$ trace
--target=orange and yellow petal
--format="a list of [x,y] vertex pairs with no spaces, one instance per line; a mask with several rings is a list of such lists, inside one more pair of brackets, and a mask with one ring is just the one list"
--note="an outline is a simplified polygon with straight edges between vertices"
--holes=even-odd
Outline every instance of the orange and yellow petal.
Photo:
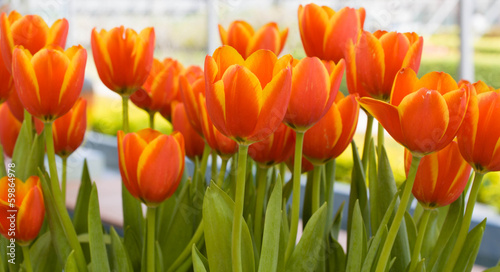
[[299,26],[302,42],[304,49],[308,57],[316,56],[324,59],[323,51],[324,41],[324,34],[326,29],[329,22],[329,18],[327,14],[322,7],[315,4],[309,4],[304,7],[300,5],[298,10]]

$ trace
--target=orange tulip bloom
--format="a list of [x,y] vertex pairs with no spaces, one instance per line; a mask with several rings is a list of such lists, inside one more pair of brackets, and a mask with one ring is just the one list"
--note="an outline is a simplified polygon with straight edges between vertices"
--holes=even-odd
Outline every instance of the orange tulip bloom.
[[[24,182],[16,178],[9,178],[15,180],[12,182],[7,176],[0,179],[0,231],[3,236],[9,239],[14,237],[19,245],[28,245],[31,241],[37,237],[44,220],[45,209],[40,182],[38,176],[32,176]],[[15,200],[14,207],[11,206],[9,192],[12,183],[15,185]],[[16,220],[13,223],[10,218],[14,214]],[[10,230],[15,226],[15,231]]]
[[458,134],[458,144],[462,155],[467,162],[473,167],[476,172],[483,173],[491,171],[500,171],[500,137],[500,123],[497,121],[500,116],[500,90],[491,91],[489,87],[483,82],[474,83],[475,90],[477,94],[471,95],[470,102],[464,122]]
[[140,89],[148,77],[153,64],[153,54],[155,43],[155,34],[154,29],[150,27],[143,29],[138,35],[134,30],[122,27],[113,28],[109,32],[103,29],[99,32],[94,28],[91,35],[91,43],[93,56],[100,79],[109,89],[121,95],[128,96]]
[[304,138],[303,155],[315,165],[321,165],[332,159],[337,158],[345,150],[352,140],[357,127],[359,112],[359,105],[354,95],[350,95],[345,97],[339,92],[335,102],[323,118],[305,133]]
[[[4,153],[9,157],[12,157],[16,141],[21,128],[22,122],[15,118],[15,117],[11,112],[7,104],[2,104],[0,107],[0,142],[3,148]],[[4,156],[1,153],[0,156]]]
[[196,68],[188,68],[188,70],[185,74],[180,77],[180,91],[183,103],[184,103],[187,115],[190,122],[193,128],[199,135],[203,136],[203,132],[201,126],[201,112],[200,107],[198,101],[198,95],[201,94],[205,97],[205,80],[203,70],[195,65]]
[[178,131],[184,136],[185,144],[185,150],[186,154],[190,159],[194,161],[194,158],[197,157],[201,158],[204,150],[205,143],[203,139],[193,128],[189,121],[184,104],[179,102],[175,102],[172,106],[172,123],[174,130]]
[[45,21],[38,15],[27,15],[23,16],[16,11],[12,11],[8,16],[3,12],[0,19],[0,30],[1,34],[0,43],[0,48],[5,66],[9,72],[12,72],[13,51],[16,45],[21,45],[33,55],[46,46],[51,46],[65,48],[69,25],[67,20],[63,18],[55,21],[51,27],[49,28]]
[[283,49],[285,43],[288,35],[288,27],[281,31],[280,31],[277,24],[273,21],[262,26],[256,33],[250,24],[244,21],[238,20],[232,22],[226,31],[219,23],[219,31],[221,39],[223,45],[228,45],[234,48],[245,58],[246,58],[259,49],[265,49],[273,51],[277,55],[279,55]]
[[431,72],[418,79],[415,72],[410,68],[405,68],[400,71],[396,77],[393,87],[389,103],[366,97],[359,100],[360,104],[371,114],[376,118],[393,138],[408,149],[415,155],[422,156],[444,148],[454,139],[464,119],[469,100],[471,85],[464,85],[461,89],[450,75],[442,72]]
[[0,55],[0,104],[1,104],[7,100],[14,89],[14,85],[12,80],[12,76],[3,63],[3,58],[1,54]]
[[15,91],[15,87],[13,87],[13,90],[9,96],[6,102],[11,112],[16,118],[21,124],[24,120],[24,107],[20,100],[16,90]]
[[286,160],[292,154],[294,150],[295,136],[295,132],[286,125],[282,123],[274,133],[270,136],[259,142],[253,144],[249,146],[248,155],[255,161],[261,165],[261,167],[269,167],[273,165],[278,164]]
[[299,28],[303,46],[307,56],[311,57],[315,56],[323,60],[331,60],[337,63],[347,54],[347,48],[349,41],[356,42],[359,35],[363,28],[365,17],[365,12],[364,8],[356,9],[345,7],[336,12],[331,8],[324,6],[321,7],[315,4],[309,4],[304,7],[300,5],[298,11]]
[[[437,152],[424,156],[421,160],[417,172],[412,192],[415,197],[424,207],[431,208],[443,207],[452,203],[461,195],[466,186],[471,172],[471,168],[460,154],[457,142],[452,141],[448,146]],[[411,163],[412,157],[409,151],[405,149],[405,165],[406,175],[408,175]]]
[[123,131],[118,131],[117,136],[120,173],[125,186],[132,195],[150,207],[155,207],[168,198],[175,192],[181,180],[184,169],[185,161],[184,137],[179,132],[175,132],[170,135],[164,135],[157,131],[147,128],[134,133],[130,133],[125,135]]
[[350,43],[348,49],[349,52],[346,57],[347,65],[347,81],[350,93],[357,93],[361,97],[367,96],[387,101],[391,93],[392,86],[396,75],[400,69],[408,67],[418,73],[421,58],[423,43],[423,38],[414,33],[402,33],[381,31],[377,31],[372,34],[365,30],[361,35],[359,41],[354,45]]
[[278,60],[275,54],[268,50],[260,50],[254,53],[244,60],[236,50],[229,46],[224,46],[217,49],[211,57],[207,55],[205,62],[206,100],[208,112],[213,123],[221,133],[241,144],[248,144],[262,140],[274,132],[282,121],[290,98],[291,76],[291,69],[290,64],[291,56],[287,55]]
[[342,59],[336,66],[332,61],[323,63],[317,57],[306,57],[298,62],[293,68],[292,87],[292,93],[285,117],[284,122],[295,130],[300,132],[304,132],[311,127],[323,117],[327,113],[334,101],[339,89],[344,70],[344,62]]
[[198,94],[198,102],[200,113],[200,119],[202,131],[206,142],[210,147],[213,150],[223,159],[228,159],[238,152],[238,144],[233,140],[227,137],[220,132],[213,124],[207,111],[206,100],[202,94]]

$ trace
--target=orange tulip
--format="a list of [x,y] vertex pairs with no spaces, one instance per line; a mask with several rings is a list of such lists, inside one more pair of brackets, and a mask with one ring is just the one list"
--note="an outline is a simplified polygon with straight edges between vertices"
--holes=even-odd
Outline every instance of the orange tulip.
[[337,158],[345,150],[352,140],[357,126],[359,111],[359,105],[354,95],[350,95],[345,97],[339,92],[335,102],[322,119],[311,128],[305,132],[304,138],[303,155],[315,165],[321,165],[332,159]]
[[198,97],[198,102],[200,113],[200,122],[203,134],[206,142],[210,147],[213,150],[223,159],[228,159],[232,157],[238,150],[238,144],[233,140],[227,137],[220,132],[213,124],[207,111],[206,101],[205,97],[200,93]]
[[[12,76],[3,63],[3,58],[1,54],[0,55],[0,104],[1,104],[7,100],[14,89],[14,85],[12,80]],[[1,44],[1,40],[0,38],[0,42]]]
[[238,20],[231,23],[226,31],[219,23],[219,31],[221,39],[223,45],[228,45],[234,48],[245,58],[246,58],[259,49],[265,49],[273,51],[277,55],[279,55],[283,49],[285,43],[288,35],[288,27],[281,31],[280,31],[277,24],[273,21],[262,26],[256,33],[250,24],[244,21]]
[[[471,172],[471,168],[460,154],[457,142],[452,141],[448,146],[437,152],[424,156],[421,160],[417,172],[412,192],[415,197],[425,208],[433,208],[442,207],[450,204],[456,200],[462,193],[466,186]],[[405,149],[405,165],[406,175],[408,175],[411,163],[412,157],[409,151]]]
[[[0,107],[0,142],[3,148],[4,153],[9,157],[12,157],[16,141],[21,128],[22,122],[15,118],[15,117],[11,112],[7,104],[2,104]],[[1,153],[0,156],[4,156]]]
[[349,41],[356,42],[359,35],[363,28],[365,17],[365,12],[364,8],[356,9],[345,7],[336,12],[331,8],[324,6],[321,7],[315,4],[309,4],[304,7],[300,5],[298,11],[299,28],[303,46],[307,56],[311,57],[315,56],[323,60],[331,60],[337,63],[347,54],[347,48]]
[[120,26],[107,31],[103,29],[99,32],[94,28],[91,35],[91,43],[94,59],[99,76],[102,82],[111,90],[121,95],[128,96],[140,89],[148,77],[153,64],[153,54],[155,43],[155,34],[154,29],[150,27],[144,29],[138,34],[133,30]]
[[78,98],[83,85],[87,54],[85,49],[80,46],[75,46],[64,51],[54,48],[46,48],[41,50],[33,56],[26,49],[16,48],[13,55],[13,76],[18,95],[25,109],[34,116],[46,122],[52,121],[65,114],[71,109]]
[[180,77],[180,88],[182,100],[185,106],[186,112],[189,120],[193,128],[199,135],[203,136],[203,132],[201,126],[201,117],[200,107],[198,101],[198,95],[201,94],[205,97],[205,80],[202,68],[196,67],[198,68],[188,68],[188,70],[185,74]]
[[263,167],[269,167],[273,165],[278,164],[286,160],[293,153],[294,149],[293,149],[295,141],[295,132],[286,125],[282,123],[278,128],[272,135],[265,139],[259,142],[250,145],[248,153],[251,158],[258,163]]
[[431,72],[418,79],[415,72],[410,68],[404,68],[397,74],[393,87],[389,103],[366,97],[359,100],[361,105],[378,120],[390,135],[398,142],[411,151],[414,155],[421,156],[437,151],[447,146],[455,137],[464,119],[472,86],[466,84],[460,88],[450,75],[442,72]]
[[174,130],[179,131],[183,135],[185,142],[185,150],[186,154],[190,159],[194,161],[194,158],[197,157],[201,158],[204,150],[205,143],[203,139],[193,128],[189,121],[184,104],[179,102],[175,102],[172,106],[172,123]]
[[134,133],[124,134],[123,131],[118,131],[117,138],[118,144],[119,166],[123,182],[125,186],[132,195],[150,207],[155,207],[168,198],[175,192],[181,180],[184,169],[185,161],[185,156],[184,139],[181,133],[175,132],[171,135],[164,135],[157,131],[147,128]]
[[[15,238],[17,243],[21,245],[28,245],[31,241],[37,237],[44,220],[45,210],[44,201],[39,179],[37,176],[32,176],[24,182],[16,178],[10,178],[6,176],[0,179],[0,231],[5,238]],[[11,202],[8,200],[15,197],[14,207],[11,206]],[[14,184],[15,186],[15,193],[9,192]],[[10,220],[14,214],[15,221]]]
[[458,144],[462,155],[467,162],[473,167],[476,172],[483,173],[491,171],[500,171],[500,137],[500,123],[497,121],[500,116],[500,89],[493,91],[482,81],[473,84],[477,94],[471,95],[470,102],[464,122],[458,134]]
[[344,61],[342,60],[336,65],[332,62],[322,63],[317,57],[306,57],[298,62],[293,69],[292,86],[291,97],[284,120],[284,122],[295,130],[300,132],[304,132],[311,127],[323,117],[327,113],[334,101],[339,89],[344,70]]
[[287,55],[278,60],[275,54],[268,50],[260,50],[254,53],[244,60],[236,50],[229,46],[224,46],[217,49],[212,56],[207,56],[205,61],[206,98],[207,108],[210,118],[217,129],[226,136],[236,141],[240,144],[248,144],[262,140],[274,132],[282,121],[290,98],[291,74],[290,60],[291,56]]
[[13,90],[9,96],[6,102],[11,112],[15,117],[20,122],[22,123],[24,119],[24,107],[21,102],[18,95],[14,87]]
[[408,67],[418,72],[421,58],[423,43],[423,38],[414,33],[402,33],[381,31],[377,31],[372,34],[365,30],[361,35],[359,41],[354,45],[350,43],[348,49],[349,53],[346,55],[347,67],[347,81],[350,93],[357,93],[361,97],[367,96],[387,101],[391,93],[392,86],[396,75],[400,69]]
[[166,107],[170,109],[170,105],[172,101],[180,96],[179,91],[179,81],[178,79],[180,74],[184,69],[179,62],[170,58],[166,58],[161,62],[155,58],[154,60],[152,68],[148,78],[141,88],[130,96],[131,101],[137,106],[150,113],[159,111]]
[[1,16],[0,30],[1,34],[0,43],[0,48],[5,66],[9,72],[12,72],[13,53],[15,46],[19,45],[22,46],[29,51],[32,56],[44,47],[49,46],[64,48],[66,43],[69,25],[67,20],[63,18],[55,21],[51,27],[49,28],[45,21],[38,15],[27,15],[23,16],[16,11],[12,11],[8,16],[3,12]]

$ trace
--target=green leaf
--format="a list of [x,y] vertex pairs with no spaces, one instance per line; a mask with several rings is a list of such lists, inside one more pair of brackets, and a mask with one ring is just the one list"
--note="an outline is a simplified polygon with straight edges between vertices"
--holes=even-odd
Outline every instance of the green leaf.
[[285,269],[285,256],[287,244],[289,237],[289,224],[286,209],[282,209],[281,214],[281,225],[280,229],[279,250],[277,270],[278,271],[284,271]]
[[166,271],[164,263],[162,250],[160,245],[157,240],[155,243],[155,263],[156,261],[155,270],[158,272],[162,272]]
[[[126,239],[125,245],[129,255],[133,257],[137,249],[142,253],[143,240],[143,236],[144,217],[142,211],[141,203],[130,194],[122,182],[121,186],[122,202],[123,216],[124,220],[123,225],[125,232],[125,236],[133,236],[133,238]],[[132,260],[135,269],[140,263],[140,257],[138,257],[139,261],[137,264],[135,256]]]
[[406,224],[407,228],[407,232],[409,244],[409,248],[413,249],[417,238],[417,228],[412,216],[406,211],[404,215],[404,220]]
[[110,227],[110,233],[111,243],[110,254],[111,264],[114,271],[132,272],[133,271],[131,262],[128,256],[123,243],[121,239],[113,227]]
[[90,196],[92,189],[92,185],[90,175],[88,168],[87,160],[85,159],[82,173],[80,186],[74,211],[73,220],[73,224],[75,228],[77,234],[88,233],[88,210],[89,204],[88,206]]
[[32,264],[34,271],[57,271],[61,270],[61,264],[58,260],[56,253],[52,244],[51,236],[50,232],[46,232],[39,236],[30,248],[30,255]]
[[[27,166],[29,159],[30,158],[28,154],[30,154],[32,149],[33,135],[34,134],[32,130],[30,130],[30,126],[25,120],[22,124],[20,131],[17,138],[13,153],[12,160],[16,165],[23,166],[16,169],[16,177],[24,181],[30,176],[30,170]],[[35,167],[33,174],[36,174],[36,169]]]
[[278,178],[270,197],[266,211],[264,226],[263,239],[259,267],[258,271],[261,272],[276,271],[278,263],[278,261],[281,222],[281,212],[282,190],[281,179]]
[[358,201],[356,201],[353,212],[353,219],[350,231],[351,237],[349,244],[347,255],[347,261],[346,272],[356,272],[361,271],[361,267],[367,250],[367,243],[366,245],[367,236],[365,230],[363,219],[359,205]]
[[78,268],[75,257],[74,256],[74,251],[71,251],[71,252],[68,257],[65,265],[64,270],[66,272],[78,272]]
[[312,171],[311,171],[307,173],[307,180],[304,194],[302,212],[302,220],[303,226],[306,226],[308,221],[312,215],[312,195],[313,179],[313,175]]
[[454,267],[454,271],[471,271],[476,259],[484,232],[486,224],[486,219],[485,219],[472,229],[467,235],[466,241],[464,244],[458,259]]
[[324,203],[312,216],[305,228],[302,236],[300,240],[286,264],[286,271],[290,272],[301,271],[315,271],[316,266],[323,255],[318,253],[325,248],[324,230],[326,223],[326,215],[327,207]]
[[95,182],[92,186],[92,191],[89,199],[88,218],[89,239],[89,243],[91,258],[91,263],[92,271],[110,271],[109,263],[103,236],[103,229],[101,220],[100,216],[98,194]]
[[[124,246],[131,261],[133,269],[133,271],[140,271],[141,266],[142,250],[142,245],[140,241],[140,237],[134,232],[130,226],[124,230]],[[136,245],[141,244],[140,248]]]
[[331,234],[334,236],[332,236],[336,241],[338,238],[338,236],[340,231],[342,220],[343,211],[345,203],[346,202],[342,202],[335,215],[333,218],[333,222],[331,226]]
[[332,229],[328,238],[328,245],[326,254],[327,262],[327,271],[344,272],[345,270],[346,260],[346,256],[343,249],[342,245],[338,242],[334,236],[334,232],[333,229]]
[[486,270],[483,272],[500,272],[500,267],[498,266],[494,267],[493,267]]
[[293,183],[291,178],[283,187],[283,203],[287,203],[291,195],[293,188]]
[[208,266],[209,268],[209,264],[207,259],[200,253],[195,244],[193,244],[192,249],[192,260],[193,264],[194,272],[205,272],[209,271]]
[[[205,239],[210,270],[223,272],[228,271],[232,271],[231,252],[231,240],[234,203],[229,196],[216,185],[213,183],[208,187],[203,204],[203,213],[205,233]],[[255,265],[253,247],[249,229],[245,221],[243,220],[241,235],[242,235],[242,263],[243,271],[255,271]]]

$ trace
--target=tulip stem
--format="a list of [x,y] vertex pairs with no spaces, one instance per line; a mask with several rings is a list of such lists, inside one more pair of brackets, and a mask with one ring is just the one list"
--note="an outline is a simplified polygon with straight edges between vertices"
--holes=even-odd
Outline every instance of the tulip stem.
[[197,243],[201,238],[204,233],[204,230],[203,219],[202,219],[199,224],[194,234],[189,242],[186,246],[181,253],[169,268],[166,272],[171,272],[176,271],[177,268],[184,262],[187,257],[189,257],[192,251],[192,245]]
[[221,188],[222,188],[224,180],[224,179],[226,172],[228,161],[228,159],[222,159],[221,167],[217,178],[217,185]]
[[285,183],[286,166],[287,165],[283,162],[279,164],[279,171],[281,179],[281,184],[284,185]]
[[372,129],[373,125],[374,117],[368,113],[366,113],[367,115],[367,124],[365,134],[363,149],[362,160],[363,169],[366,171],[368,163],[370,148],[369,148],[371,137],[372,139]]
[[33,125],[32,116],[25,108],[24,110],[24,121],[26,124],[27,129],[30,134],[29,141],[29,145],[31,145],[33,140]]
[[262,233],[262,221],[264,205],[265,198],[267,186],[267,180],[268,168],[265,168],[258,166],[256,176],[257,174],[257,193],[255,209],[254,216],[254,236],[257,248],[260,252],[261,247]]
[[237,171],[236,189],[235,196],[235,202],[233,219],[232,238],[232,272],[242,272],[241,247],[241,231],[243,216],[244,201],[245,191],[245,183],[247,160],[248,149],[248,145],[240,144],[238,152]]
[[122,95],[122,110],[123,126],[122,128],[125,134],[129,133],[129,123],[128,106],[129,96],[125,95]]
[[147,269],[147,272],[154,272],[155,270],[155,245],[156,213],[156,208],[152,207],[148,207],[147,209],[147,213],[146,217],[147,221],[147,250],[146,248],[147,256],[147,261],[146,265]]
[[381,153],[381,152],[384,145],[384,129],[380,122],[379,124],[378,122],[378,127],[377,144],[377,151],[379,158]]
[[204,149],[202,156],[201,163],[200,161],[200,166],[198,169],[200,175],[196,175],[199,176],[203,179],[204,183],[205,181],[206,171],[208,160],[208,156],[210,155],[211,149],[209,145],[207,144],[205,144]]
[[56,201],[62,199],[58,177],[57,169],[56,165],[55,152],[53,137],[53,133],[52,128],[53,124],[52,122],[48,122],[44,124],[44,131],[46,143],[46,150],[48,159],[50,175],[51,182],[52,192],[56,198]]
[[290,257],[293,251],[295,245],[298,228],[300,207],[300,195],[301,185],[300,183],[302,163],[302,152],[303,146],[304,132],[300,132],[296,131],[296,141],[294,159],[293,178],[292,183],[293,189],[290,230],[289,238],[286,250],[285,257],[285,264]]
[[324,166],[322,167],[325,171],[325,176],[327,189],[326,191],[327,213],[327,224],[326,231],[328,232],[333,222],[334,210],[334,189],[335,177],[336,163],[335,159],[333,159]]
[[24,260],[23,262],[25,267],[26,272],[31,272],[33,271],[31,261],[29,249],[29,246],[27,245],[23,246],[22,245],[22,249]]
[[62,157],[62,183],[61,181],[62,193],[63,201],[67,200],[66,199],[66,194],[67,176],[67,157],[65,156],[66,157]]
[[313,172],[312,197],[311,214],[314,214],[315,211],[319,209],[320,205],[320,201],[321,173],[321,167],[319,166],[314,166]]
[[149,126],[151,129],[155,129],[155,116],[156,112],[154,111],[150,112],[149,113]]
[[0,143],[0,178],[7,176],[7,174],[5,166],[4,155],[3,151],[3,147]]
[[455,244],[444,271],[454,271],[453,269],[460,254],[463,246],[467,237],[474,208],[479,190],[484,174],[482,173],[475,172],[475,176],[474,179],[467,204],[465,214],[463,218],[460,230]]
[[400,202],[399,206],[395,215],[382,250],[376,269],[376,271],[385,271],[387,263],[391,253],[392,248],[400,226],[404,216],[410,198],[416,175],[417,171],[421,158],[412,154],[412,159],[410,168],[409,172],[402,196]]
[[217,156],[218,156],[215,150],[212,150],[211,153],[211,179],[214,180],[216,179],[217,175]]
[[424,210],[421,216],[418,231],[417,239],[414,246],[414,251],[413,249],[411,260],[409,272],[413,272],[418,264],[419,260],[420,253],[424,238],[427,226],[431,212],[432,211],[424,207]]

